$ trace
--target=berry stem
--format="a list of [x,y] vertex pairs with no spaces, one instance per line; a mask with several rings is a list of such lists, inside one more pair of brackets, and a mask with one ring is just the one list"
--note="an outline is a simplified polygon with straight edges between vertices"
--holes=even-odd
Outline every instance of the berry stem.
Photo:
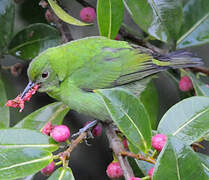
[[155,159],[151,156],[152,157],[147,157],[143,156],[140,154],[135,154],[131,152],[126,151],[122,151],[119,153],[123,156],[126,156],[138,159],[139,160],[147,161],[148,162],[154,164],[156,163]]
[[139,179],[144,180],[150,180],[150,177],[149,176],[145,176],[145,177]]
[[127,159],[128,158],[123,157],[121,154],[122,151],[126,151],[125,150],[121,141],[117,135],[116,134],[112,125],[113,124],[105,124],[105,132],[107,136],[110,146],[114,152],[118,160],[123,171],[123,172],[125,179],[126,180],[131,179],[129,178],[134,177],[133,171]]
[[56,163],[55,162],[55,166],[58,166],[62,164],[64,162],[60,161]]
[[151,156],[153,158],[155,158],[158,153],[158,151],[156,150],[154,150]]

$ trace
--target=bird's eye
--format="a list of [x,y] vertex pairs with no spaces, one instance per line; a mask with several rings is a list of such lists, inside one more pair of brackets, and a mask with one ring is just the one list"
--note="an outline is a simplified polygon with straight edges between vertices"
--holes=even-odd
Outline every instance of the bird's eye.
[[48,77],[49,73],[47,72],[43,72],[42,74],[42,78],[45,79]]

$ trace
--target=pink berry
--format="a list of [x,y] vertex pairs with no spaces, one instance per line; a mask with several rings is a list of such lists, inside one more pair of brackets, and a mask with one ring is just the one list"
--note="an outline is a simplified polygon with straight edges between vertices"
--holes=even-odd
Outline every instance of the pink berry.
[[150,170],[148,172],[149,177],[150,175],[151,180],[154,172],[154,167],[150,168]]
[[129,180],[142,180],[140,178],[136,177],[133,177],[129,178]]
[[97,124],[94,128],[93,126],[92,132],[93,136],[97,137],[95,136],[101,136],[102,129],[100,125]]
[[93,22],[96,18],[96,13],[94,9],[90,7],[85,7],[87,8],[83,8],[80,12],[80,17],[82,21],[83,19],[83,21],[88,23]]
[[125,149],[128,149],[128,143],[126,138],[124,138],[122,142]]
[[47,9],[45,13],[45,18],[48,22],[52,22],[53,20],[52,14],[51,14],[50,10]]
[[120,37],[118,33],[115,38],[115,40],[120,40]]
[[179,86],[180,90],[184,92],[189,91],[193,89],[193,85],[191,79],[187,76],[183,76],[179,82]]
[[[97,136],[101,136],[102,129],[100,125],[98,124],[93,127],[91,133],[92,131],[92,135],[96,137]],[[91,121],[87,121],[89,122],[86,122],[84,126],[88,125]]]
[[41,132],[46,135],[49,136],[53,128],[53,124],[52,126],[51,122],[47,122],[49,123],[46,123],[44,127],[42,128]]
[[161,151],[163,148],[166,142],[167,138],[164,134],[156,134],[156,135],[152,137],[152,147],[158,151]]
[[58,125],[56,126],[52,129],[51,134],[50,134],[53,139],[57,142],[62,142],[66,141],[69,137],[70,136],[70,132],[69,128],[65,125]]
[[119,163],[120,162],[113,162],[109,164],[106,170],[106,172],[109,178],[119,178],[123,176],[123,172],[121,167]]
[[46,167],[41,170],[41,173],[46,176],[47,176],[51,175],[54,170],[55,166],[55,164],[53,160],[51,163],[46,166]]

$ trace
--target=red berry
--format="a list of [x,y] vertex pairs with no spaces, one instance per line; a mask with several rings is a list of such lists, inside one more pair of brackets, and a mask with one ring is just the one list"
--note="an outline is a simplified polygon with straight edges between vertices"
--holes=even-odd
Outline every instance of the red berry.
[[48,22],[52,22],[53,20],[53,19],[52,15],[49,9],[47,9],[45,13],[45,18]]
[[124,138],[122,142],[125,149],[128,149],[128,143],[126,138]]
[[120,40],[120,37],[118,33],[115,38],[115,40]]
[[129,178],[129,180],[142,180],[140,178],[136,177],[133,177]]
[[152,147],[158,151],[161,151],[163,148],[166,142],[167,138],[164,134],[156,134],[156,135],[152,137]]
[[[91,133],[92,131],[93,136],[97,137],[95,136],[101,136],[102,129],[100,125],[98,124],[93,127]],[[91,121],[87,121],[89,122],[86,122],[84,126],[88,125]]]
[[97,124],[94,128],[93,126],[92,132],[93,136],[97,137],[95,136],[101,136],[102,129],[100,125]]
[[179,86],[180,90],[184,92],[189,91],[193,89],[193,85],[191,79],[187,76],[183,76],[179,82]]
[[123,171],[119,163],[120,162],[113,162],[109,164],[106,170],[106,172],[109,178],[119,178],[123,176]]
[[58,125],[56,126],[52,129],[51,134],[50,134],[53,139],[57,142],[64,142],[68,139],[70,135],[70,131],[68,127],[65,125]]
[[148,174],[152,180],[153,173],[154,171],[154,167],[150,168],[150,170],[148,172]]
[[94,9],[90,7],[85,7],[87,8],[83,8],[80,12],[80,18],[85,22],[89,22],[87,23],[93,22],[96,18],[96,13]]
[[47,176],[51,175],[54,170],[55,166],[55,164],[53,160],[51,163],[46,166],[46,167],[41,170],[41,173],[46,176]]
[[49,123],[46,123],[44,127],[42,128],[41,132],[46,135],[49,136],[53,128],[53,124],[52,126],[51,122],[47,122]]

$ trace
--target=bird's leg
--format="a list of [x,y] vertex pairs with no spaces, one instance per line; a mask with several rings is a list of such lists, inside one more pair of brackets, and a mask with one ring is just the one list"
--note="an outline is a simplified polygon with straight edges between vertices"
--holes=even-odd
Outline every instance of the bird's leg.
[[93,136],[91,132],[91,130],[98,122],[99,121],[95,120],[91,122],[87,124],[87,125],[80,129],[79,130],[78,132],[72,135],[72,138],[74,138],[80,135],[81,133],[86,132],[87,132],[87,137],[89,138],[93,138]]

